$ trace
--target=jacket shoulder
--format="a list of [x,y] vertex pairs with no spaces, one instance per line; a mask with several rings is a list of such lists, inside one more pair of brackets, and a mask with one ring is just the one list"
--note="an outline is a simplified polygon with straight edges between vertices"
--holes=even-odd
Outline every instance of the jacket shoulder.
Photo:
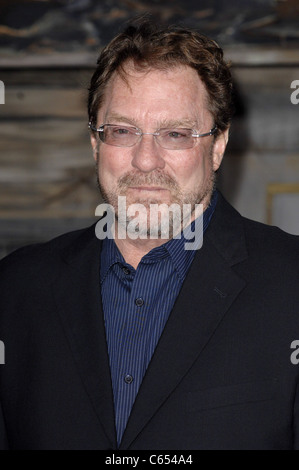
[[277,227],[264,224],[247,218],[243,216],[228,203],[223,196],[219,193],[218,203],[209,228],[207,232],[209,237],[218,251],[227,261],[232,266],[240,263],[247,272],[260,272],[267,273],[267,278],[270,276],[278,277],[283,275],[283,273],[288,273],[288,278],[293,275],[298,280],[299,260],[299,236],[287,233]]
[[272,255],[280,258],[286,256],[299,262],[299,236],[288,233],[275,226],[271,226],[242,217],[244,226],[244,230],[248,248],[251,251],[261,252],[265,255]]
[[84,239],[92,233],[94,234],[93,227],[82,229],[66,233],[55,238],[47,242],[34,244],[22,247],[16,250],[1,260],[0,261],[0,277],[2,281],[8,278],[17,279],[20,275],[26,281],[32,274],[36,275],[47,272],[62,259],[72,246]]

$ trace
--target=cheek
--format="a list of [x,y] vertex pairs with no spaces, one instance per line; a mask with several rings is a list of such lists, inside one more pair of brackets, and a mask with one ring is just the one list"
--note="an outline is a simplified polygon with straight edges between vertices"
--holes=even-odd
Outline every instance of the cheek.
[[127,152],[122,149],[114,149],[110,150],[109,148],[101,149],[100,147],[99,156],[99,161],[98,166],[100,174],[110,179],[117,178],[125,172],[127,172],[130,168],[131,157],[129,156]]
[[181,160],[176,167],[175,175],[177,180],[181,185],[185,186],[190,186],[195,185],[199,183],[204,179],[207,172],[207,168],[205,158],[197,153],[189,157],[191,158]]

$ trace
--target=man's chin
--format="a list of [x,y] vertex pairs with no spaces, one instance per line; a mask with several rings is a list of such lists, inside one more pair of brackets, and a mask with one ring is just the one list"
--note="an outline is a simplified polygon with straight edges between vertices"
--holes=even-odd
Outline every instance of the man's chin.
[[173,202],[169,201],[171,200],[156,198],[147,198],[142,197],[138,198],[127,198],[126,201],[126,205],[127,211],[129,207],[134,207],[134,205],[140,205],[144,206],[146,210],[150,210],[151,206],[156,205],[167,204],[165,205],[170,206]]

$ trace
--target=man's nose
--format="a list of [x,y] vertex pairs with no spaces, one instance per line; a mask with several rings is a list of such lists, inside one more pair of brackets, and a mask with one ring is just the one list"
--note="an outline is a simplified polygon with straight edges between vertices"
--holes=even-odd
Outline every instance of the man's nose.
[[132,166],[137,169],[144,172],[150,172],[156,169],[163,169],[165,166],[165,162],[163,156],[163,150],[158,144],[155,139],[154,135],[148,134],[144,134],[138,142],[132,148],[133,157],[132,160]]

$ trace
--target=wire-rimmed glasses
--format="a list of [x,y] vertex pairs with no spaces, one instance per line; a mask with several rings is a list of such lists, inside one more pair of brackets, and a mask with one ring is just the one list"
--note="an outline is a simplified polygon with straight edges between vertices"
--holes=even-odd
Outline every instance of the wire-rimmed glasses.
[[153,135],[156,141],[162,148],[170,150],[180,150],[193,148],[196,142],[197,138],[209,136],[215,134],[217,130],[217,125],[208,132],[201,134],[192,129],[182,128],[166,128],[160,129],[153,133],[146,133],[136,127],[111,124],[103,124],[98,128],[94,127],[90,121],[89,123],[89,128],[94,131],[97,132],[101,141],[106,144],[118,147],[132,147],[140,141],[143,135]]

